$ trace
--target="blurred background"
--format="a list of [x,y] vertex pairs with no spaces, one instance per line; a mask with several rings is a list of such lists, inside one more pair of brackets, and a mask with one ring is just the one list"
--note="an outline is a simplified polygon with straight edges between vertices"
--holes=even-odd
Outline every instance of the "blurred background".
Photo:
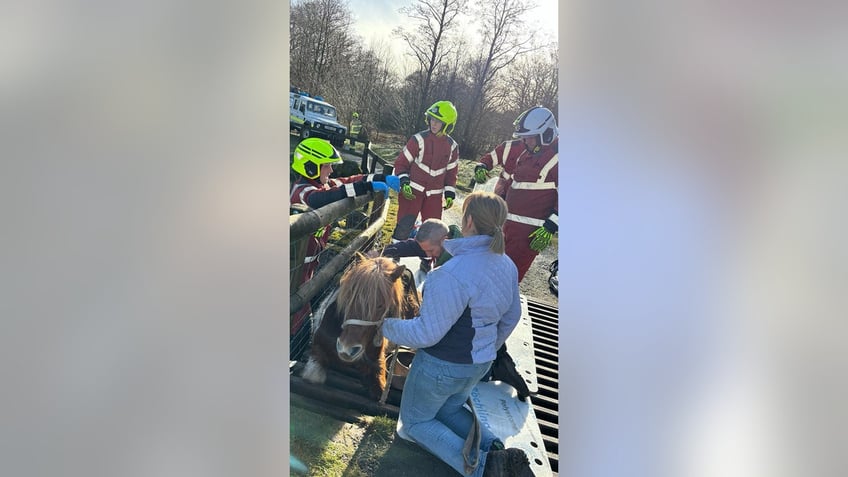
[[[827,2],[639,2],[613,5],[579,1],[559,6],[560,234],[560,473],[579,476],[846,475],[845,337],[846,233],[846,48],[845,7]],[[5,154],[0,175],[2,223],[2,395],[0,461],[2,475],[284,475],[287,471],[287,223],[288,135],[283,130],[289,73],[289,6],[258,1],[227,5],[192,2],[97,3],[57,1],[12,3],[0,7],[0,133]]]

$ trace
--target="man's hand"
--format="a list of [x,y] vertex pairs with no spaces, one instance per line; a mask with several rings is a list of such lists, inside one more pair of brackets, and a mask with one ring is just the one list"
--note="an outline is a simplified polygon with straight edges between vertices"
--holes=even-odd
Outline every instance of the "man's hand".
[[445,200],[445,205],[443,206],[443,210],[446,210],[451,208],[453,204],[454,200],[452,197],[447,197]]
[[404,198],[411,201],[415,197],[408,177],[404,177],[399,179],[400,185],[400,191]]
[[377,191],[383,192],[384,196],[388,198],[388,185],[384,182],[376,181],[372,181],[374,182],[371,182],[373,192],[379,192]]
[[530,248],[535,251],[540,252],[542,251],[550,245],[551,239],[553,234],[549,231],[543,226],[541,226],[530,234],[529,237],[531,239]]
[[400,192],[400,180],[397,176],[393,175],[385,175],[385,182],[388,186],[390,188],[396,192]]
[[475,168],[475,180],[478,184],[482,184],[486,182],[489,178],[488,171],[482,164],[478,164]]
[[557,217],[557,214],[552,214],[549,218],[545,220],[544,224],[529,235],[530,240],[531,238],[530,248],[535,251],[540,252],[549,246],[552,238],[552,235],[558,231],[558,226],[555,221]]

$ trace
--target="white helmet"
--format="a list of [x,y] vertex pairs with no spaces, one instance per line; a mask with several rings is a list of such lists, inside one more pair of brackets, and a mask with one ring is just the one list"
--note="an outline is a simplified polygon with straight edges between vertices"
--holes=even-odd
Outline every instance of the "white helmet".
[[540,106],[536,106],[520,114],[514,122],[515,130],[513,134],[513,138],[518,138],[539,135],[541,145],[546,145],[551,144],[558,135],[558,131],[555,118],[552,112],[547,108]]

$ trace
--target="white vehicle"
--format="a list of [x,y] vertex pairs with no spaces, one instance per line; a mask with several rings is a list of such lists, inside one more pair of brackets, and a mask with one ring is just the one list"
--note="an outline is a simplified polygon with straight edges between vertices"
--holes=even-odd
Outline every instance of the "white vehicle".
[[290,92],[290,128],[298,130],[302,139],[314,136],[328,139],[333,144],[337,146],[343,146],[347,132],[347,128],[338,123],[337,118],[336,108],[330,104],[318,98],[312,97],[305,93]]

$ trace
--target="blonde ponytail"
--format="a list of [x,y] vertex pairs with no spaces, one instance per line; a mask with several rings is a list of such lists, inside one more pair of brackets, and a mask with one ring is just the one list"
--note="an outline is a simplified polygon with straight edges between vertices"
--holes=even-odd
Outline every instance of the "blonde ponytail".
[[502,227],[506,219],[507,211],[507,207],[505,201],[498,195],[488,192],[478,191],[470,194],[464,199],[463,206],[463,223],[469,215],[473,220],[475,228],[478,234],[493,236],[489,249],[494,253],[503,254],[505,249],[505,240]]

